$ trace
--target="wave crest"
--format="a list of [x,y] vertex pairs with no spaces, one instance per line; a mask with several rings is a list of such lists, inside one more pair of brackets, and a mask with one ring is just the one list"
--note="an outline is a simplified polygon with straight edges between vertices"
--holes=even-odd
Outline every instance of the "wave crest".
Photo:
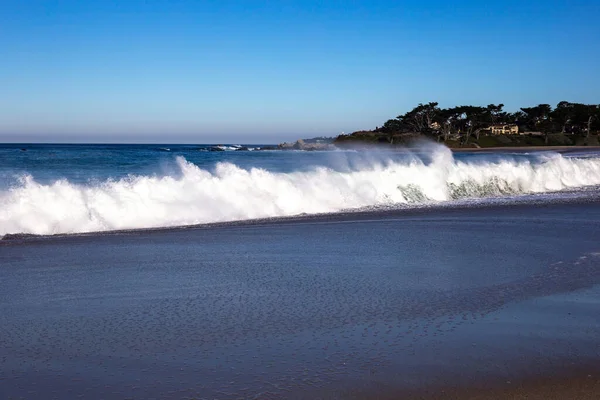
[[510,159],[474,162],[456,160],[448,149],[435,149],[430,163],[414,157],[401,162],[373,163],[358,169],[342,172],[323,167],[288,173],[279,173],[257,168],[243,169],[231,163],[218,163],[213,171],[204,170],[180,157],[176,159],[180,172],[175,176],[138,176],[83,185],[60,180],[50,184],[40,184],[30,176],[22,177],[18,185],[0,193],[0,235],[19,233],[48,234],[175,226],[249,219],[333,212],[372,206],[442,202],[460,199],[549,192],[600,184],[600,158],[569,158],[556,154],[549,155],[538,162]]

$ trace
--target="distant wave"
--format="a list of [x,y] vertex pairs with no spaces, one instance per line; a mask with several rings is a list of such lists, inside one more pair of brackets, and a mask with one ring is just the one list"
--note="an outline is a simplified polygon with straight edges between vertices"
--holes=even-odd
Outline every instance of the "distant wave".
[[600,158],[571,158],[549,153],[536,162],[509,157],[474,161],[457,161],[448,149],[440,147],[433,150],[431,162],[423,162],[419,157],[408,157],[403,161],[374,161],[369,165],[343,172],[323,167],[316,167],[309,171],[297,171],[289,173],[273,172],[258,168],[243,169],[231,163],[218,163],[212,171],[199,168],[182,157],[177,158],[179,173],[169,176],[135,176],[123,179],[85,184],[75,184],[66,180],[59,180],[50,184],[37,183],[31,176],[23,176],[16,186],[0,192],[0,235],[20,233],[39,234],[74,233],[111,230],[177,226],[203,223],[333,212],[372,206],[418,205],[462,199],[497,197],[522,194],[543,193],[600,184]]
[[200,147],[197,149],[200,151],[250,151],[259,150],[262,148],[258,147],[252,147],[237,145],[208,145],[210,146],[206,146]]

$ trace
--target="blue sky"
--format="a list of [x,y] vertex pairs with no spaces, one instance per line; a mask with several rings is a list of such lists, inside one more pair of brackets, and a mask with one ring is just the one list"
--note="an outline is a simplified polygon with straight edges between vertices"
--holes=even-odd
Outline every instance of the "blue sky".
[[3,0],[0,4],[0,141],[270,142],[372,128],[422,102],[437,101],[442,105],[504,103],[509,110],[540,103],[555,104],[562,100],[600,104],[600,2],[592,1],[395,1],[252,1],[132,0],[73,1]]

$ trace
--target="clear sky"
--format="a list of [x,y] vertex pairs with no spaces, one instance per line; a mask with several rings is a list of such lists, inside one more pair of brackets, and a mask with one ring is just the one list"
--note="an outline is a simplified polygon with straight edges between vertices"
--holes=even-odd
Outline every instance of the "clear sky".
[[442,105],[504,103],[509,110],[540,103],[555,104],[562,100],[600,104],[600,0],[503,0],[357,1],[99,0],[1,0],[0,5],[0,141],[271,142],[372,128],[422,102],[437,101]]

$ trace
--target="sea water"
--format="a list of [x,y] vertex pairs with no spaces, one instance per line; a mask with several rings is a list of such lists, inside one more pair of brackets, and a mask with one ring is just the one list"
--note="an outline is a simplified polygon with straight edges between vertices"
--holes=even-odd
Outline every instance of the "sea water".
[[578,193],[595,196],[600,182],[600,153],[591,150],[562,154],[547,152],[513,152],[509,149],[497,152],[454,153],[443,146],[434,143],[403,151],[380,150],[289,151],[274,150],[258,145],[132,145],[0,144],[0,236],[8,234],[54,234],[165,227],[380,208],[419,207],[457,202],[495,202],[510,198],[536,195],[571,196]]

